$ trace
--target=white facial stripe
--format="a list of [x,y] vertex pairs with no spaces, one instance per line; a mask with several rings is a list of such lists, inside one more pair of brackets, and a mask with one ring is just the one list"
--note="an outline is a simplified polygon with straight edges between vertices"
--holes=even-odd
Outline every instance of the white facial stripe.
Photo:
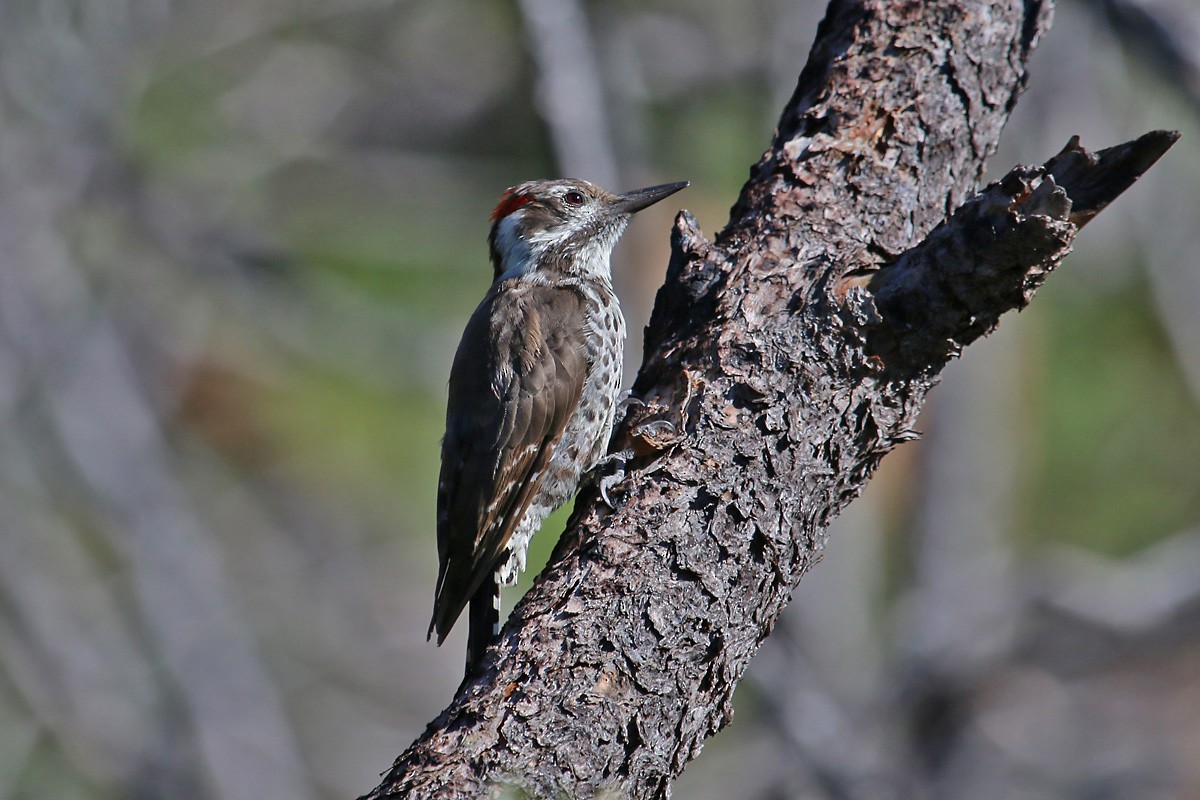
[[498,278],[504,280],[522,275],[529,271],[533,263],[530,244],[519,236],[517,227],[524,213],[518,210],[511,213],[499,222],[496,230],[495,245],[501,263],[506,269]]

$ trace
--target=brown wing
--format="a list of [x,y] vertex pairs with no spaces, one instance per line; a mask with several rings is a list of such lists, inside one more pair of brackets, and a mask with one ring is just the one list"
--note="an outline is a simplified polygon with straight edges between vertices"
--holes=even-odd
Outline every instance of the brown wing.
[[508,282],[494,286],[468,322],[452,368],[438,497],[438,540],[440,569],[430,630],[442,641],[473,594],[498,567],[508,541],[536,493],[569,418],[578,403],[585,378],[581,297],[573,290],[533,286],[515,286]]

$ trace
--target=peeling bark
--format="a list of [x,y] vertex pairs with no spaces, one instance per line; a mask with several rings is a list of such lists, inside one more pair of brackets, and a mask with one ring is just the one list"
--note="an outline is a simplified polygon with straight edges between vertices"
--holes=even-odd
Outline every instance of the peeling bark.
[[1162,131],[1092,156],[1075,142],[1042,167],[1022,167],[972,196],[1025,79],[1025,59],[1050,20],[1049,2],[853,2],[834,0],[769,150],[753,169],[725,229],[710,243],[685,211],[675,221],[668,277],[657,298],[632,408],[615,439],[631,455],[624,474],[610,489],[611,508],[585,489],[551,563],[513,613],[499,640],[450,705],[399,759],[370,798],[467,798],[509,785],[536,796],[667,798],[671,781],[732,716],[732,692],[804,573],[818,560],[828,522],[859,493],[886,452],[915,435],[912,425],[941,367],[971,341],[993,329],[1002,312],[1024,306],[1069,250],[1077,229],[1133,182],[1177,137]]

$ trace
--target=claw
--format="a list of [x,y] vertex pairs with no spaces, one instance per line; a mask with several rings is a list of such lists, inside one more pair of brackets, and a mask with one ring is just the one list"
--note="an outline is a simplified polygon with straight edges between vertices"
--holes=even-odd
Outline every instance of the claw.
[[608,495],[608,487],[612,484],[619,482],[624,476],[623,468],[619,474],[608,475],[602,478],[599,483],[599,493],[604,503],[612,510],[617,510],[615,505]]
[[[626,477],[628,464],[631,459],[652,457],[676,444],[683,438],[675,424],[668,420],[654,417],[662,407],[658,406],[649,406],[641,399],[627,395],[620,400],[618,416],[626,421],[628,432],[617,440],[625,447],[604,457],[589,470],[588,480],[596,483],[601,499],[611,509],[616,510],[616,506],[609,495],[609,490]],[[632,421],[627,417],[630,413],[634,414]]]
[[[601,497],[605,504],[611,509],[615,510],[616,506],[608,495],[609,488],[620,482],[626,475],[626,463],[631,454],[627,449],[613,453],[608,454],[595,465],[590,472],[595,481]],[[617,465],[615,471],[611,474],[605,474],[613,465]]]

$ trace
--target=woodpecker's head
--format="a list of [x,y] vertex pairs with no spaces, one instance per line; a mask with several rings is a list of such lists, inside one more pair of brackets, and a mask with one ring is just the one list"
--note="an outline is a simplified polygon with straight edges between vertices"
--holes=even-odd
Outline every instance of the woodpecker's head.
[[571,274],[587,274],[608,278],[611,250],[633,214],[687,186],[687,182],[666,184],[615,195],[587,181],[568,179],[548,181],[529,181],[507,189],[492,213],[493,225],[488,239],[496,281],[547,270]]

